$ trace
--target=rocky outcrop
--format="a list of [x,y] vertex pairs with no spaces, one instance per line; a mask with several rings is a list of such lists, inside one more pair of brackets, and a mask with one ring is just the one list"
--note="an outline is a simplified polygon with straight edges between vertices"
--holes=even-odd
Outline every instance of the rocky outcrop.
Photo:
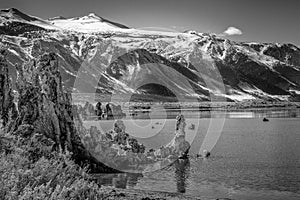
[[280,61],[285,63],[289,65],[293,65],[299,68],[300,64],[300,49],[296,46],[292,44],[281,44],[283,45],[277,44],[267,44],[265,48],[263,49],[263,53],[266,55],[271,56],[279,60]]
[[175,135],[173,139],[170,143],[165,146],[163,146],[159,149],[154,152],[154,155],[158,157],[167,158],[165,157],[178,158],[187,158],[188,153],[190,148],[190,145],[188,141],[186,141],[185,134],[185,130],[186,124],[185,119],[183,115],[178,115],[176,118]]
[[126,132],[126,128],[122,120],[116,120],[113,127],[109,132],[103,133],[93,126],[89,129],[89,133],[83,136],[83,141],[85,145],[88,149],[97,159],[105,164],[121,171],[134,170],[143,170],[137,168],[139,165],[146,164],[150,161],[146,157],[145,150],[145,146],[132,137]]
[[121,119],[126,117],[126,115],[122,110],[121,106],[119,105],[115,105],[111,103],[107,103],[102,107],[102,103],[100,102],[98,102],[95,106],[91,103],[90,102],[86,102],[84,106],[83,106],[79,104],[77,105],[78,109],[78,111],[82,119],[82,120],[86,121],[93,120],[103,120],[105,119],[110,120],[117,119]]
[[185,134],[185,130],[186,124],[185,119],[183,115],[178,115],[176,118],[175,136],[173,140],[167,147],[169,147],[173,148],[174,153],[172,154],[175,154],[180,157],[186,157],[189,151],[190,147],[190,146],[189,142],[186,141]]
[[178,159],[186,159],[189,151],[190,145],[188,141],[186,141],[185,134],[185,127],[186,125],[184,115],[179,115],[176,119],[175,135],[172,141],[167,145],[155,150],[151,149],[146,151],[145,146],[140,143],[126,132],[126,127],[122,120],[116,120],[112,129],[105,133],[101,133],[97,128],[92,126],[89,130],[89,133],[84,136],[83,139],[85,145],[94,156],[100,161],[121,171],[138,172],[154,171],[170,165]]
[[[97,172],[114,172],[115,170],[104,165],[92,156],[82,143],[79,134],[84,134],[77,131],[87,131],[81,126],[80,122],[76,123],[77,117],[73,118],[73,110],[70,97],[64,90],[62,85],[57,58],[56,54],[50,53],[42,56],[36,61],[34,61],[22,66],[17,66],[18,78],[17,76],[16,86],[19,97],[18,100],[18,107],[19,113],[17,118],[8,125],[8,131],[23,138],[32,138],[35,134],[40,134],[50,139],[54,142],[53,149],[61,151],[70,151],[75,161],[80,164],[85,165],[89,165],[92,171]],[[7,93],[5,89],[3,92]]]
[[8,69],[8,65],[6,59],[6,51],[4,50],[0,50],[0,118],[2,121],[2,125],[5,126],[8,122],[10,118],[13,119],[15,118],[17,114],[16,107],[14,103],[14,99],[12,91],[11,82],[9,75]]

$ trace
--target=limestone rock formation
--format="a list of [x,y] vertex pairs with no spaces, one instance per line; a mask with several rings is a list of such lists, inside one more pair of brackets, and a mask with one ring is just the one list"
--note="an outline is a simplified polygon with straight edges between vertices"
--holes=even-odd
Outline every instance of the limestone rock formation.
[[185,130],[186,124],[185,119],[183,115],[179,115],[176,117],[175,136],[171,142],[163,148],[161,149],[164,149],[164,152],[171,152],[168,154],[174,155],[180,158],[186,158],[186,157],[188,154],[190,147],[190,145],[188,141],[186,141],[185,134]]
[[167,166],[171,164],[179,158],[186,159],[189,151],[190,145],[185,138],[185,119],[183,115],[179,115],[176,119],[175,134],[173,139],[170,143],[156,150],[150,149],[147,152],[144,145],[140,143],[126,132],[126,127],[122,120],[116,120],[111,130],[105,133],[103,133],[93,126],[89,129],[90,131],[83,138],[84,144],[95,157],[100,161],[106,164],[122,171],[138,172],[153,171]]
[[87,101],[83,106],[79,104],[78,107],[78,111],[80,115],[84,121],[89,121],[106,119],[108,120],[121,119],[127,116],[126,115],[124,112],[123,114],[123,112],[120,105],[115,105],[111,103],[106,103],[106,104],[102,110],[102,106],[101,102],[96,103],[95,107],[92,103],[91,103]]
[[10,117],[11,118],[15,118],[17,114],[16,107],[14,103],[14,98],[12,92],[11,82],[9,77],[8,66],[6,59],[6,51],[4,50],[0,50],[0,118],[2,121],[2,125],[5,126],[8,122]]
[[[97,172],[103,172],[107,171],[111,172],[117,171],[104,165],[92,156],[82,143],[79,135],[85,133],[80,133],[77,131],[86,131],[82,126],[80,122],[76,123],[73,121],[78,119],[78,117],[73,118],[73,111],[74,109],[71,104],[70,95],[65,92],[62,85],[61,77],[59,71],[57,56],[52,53],[48,53],[41,56],[38,60],[22,66],[17,66],[18,78],[17,76],[16,87],[19,95],[18,102],[18,107],[19,113],[17,119],[11,122],[8,127],[8,131],[23,138],[31,138],[37,134],[41,134],[52,140],[55,144],[53,148],[57,150],[63,151],[67,150],[71,152],[75,161],[80,164],[85,165],[89,164],[92,171]],[[4,93],[8,92],[5,87]]]
[[126,128],[122,120],[116,120],[114,124],[113,129],[105,133],[103,133],[93,126],[89,129],[89,133],[84,136],[83,139],[85,145],[94,156],[100,161],[121,171],[125,171],[129,169],[136,169],[137,166],[141,164],[146,164],[147,162],[145,151],[145,146],[139,143],[136,139],[132,137],[126,132]]

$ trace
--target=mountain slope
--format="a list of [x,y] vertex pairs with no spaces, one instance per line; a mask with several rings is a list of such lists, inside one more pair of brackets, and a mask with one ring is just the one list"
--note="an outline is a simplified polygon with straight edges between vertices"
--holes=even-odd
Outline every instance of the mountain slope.
[[225,100],[239,101],[248,99],[299,100],[300,88],[300,49],[296,46],[289,44],[250,43],[236,42],[221,38],[211,34],[189,31],[185,33],[159,32],[131,29],[126,26],[107,20],[94,14],[90,14],[86,16],[67,19],[62,17],[57,17],[53,19],[45,20],[25,14],[15,9],[0,10],[0,45],[9,49],[8,59],[10,64],[10,73],[16,78],[16,73],[13,66],[27,62],[31,59],[40,55],[44,52],[55,52],[58,56],[64,87],[75,92],[110,94],[154,94],[164,96],[174,95],[178,98],[190,97],[205,100],[221,97]]

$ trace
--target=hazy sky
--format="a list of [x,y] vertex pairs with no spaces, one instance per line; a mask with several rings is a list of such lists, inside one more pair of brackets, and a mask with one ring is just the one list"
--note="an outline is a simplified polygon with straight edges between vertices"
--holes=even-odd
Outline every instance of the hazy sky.
[[[26,13],[44,18],[54,17],[59,15],[67,17],[80,16],[86,15],[92,11],[102,17],[124,24],[131,27],[163,27],[180,31],[187,30],[195,30],[201,32],[211,32],[219,34],[223,33],[228,27],[235,27],[228,29],[225,36],[235,40],[271,42],[287,42],[296,44],[300,47],[300,22],[300,0],[220,0],[182,0],[182,1],[168,0],[67,0],[1,0],[0,4],[0,8],[15,7]],[[230,34],[236,34],[233,36],[227,36]]]

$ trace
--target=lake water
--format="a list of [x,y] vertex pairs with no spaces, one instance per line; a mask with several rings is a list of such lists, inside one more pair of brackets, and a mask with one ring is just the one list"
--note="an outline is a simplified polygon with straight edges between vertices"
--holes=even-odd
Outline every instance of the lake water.
[[[276,114],[277,118],[270,118],[270,122],[264,122],[254,114],[245,115],[237,112],[232,115],[224,114],[225,118],[220,122],[224,123],[221,130],[221,134],[216,143],[211,150],[211,156],[207,159],[196,158],[194,154],[198,153],[211,123],[220,123],[218,120],[212,122],[211,119],[205,118],[196,119],[194,118],[186,118],[187,126],[192,123],[196,124],[196,128],[193,130],[187,128],[186,132],[187,138],[192,144],[189,161],[184,161],[174,163],[173,165],[157,171],[143,174],[120,174],[96,175],[97,179],[100,184],[123,188],[132,188],[146,190],[176,192],[180,192],[206,199],[226,198],[237,199],[300,199],[300,118],[291,117],[281,118]],[[131,135],[139,138],[149,148],[157,148],[168,143],[174,135],[175,120],[169,119],[167,120],[150,121],[144,120],[136,120],[134,125],[129,121],[124,120],[128,133],[137,131]],[[105,131],[112,127],[112,121],[103,121],[101,122],[85,122],[85,126],[95,125]],[[264,113],[260,116],[271,116]],[[237,116],[232,118],[227,116]]]

